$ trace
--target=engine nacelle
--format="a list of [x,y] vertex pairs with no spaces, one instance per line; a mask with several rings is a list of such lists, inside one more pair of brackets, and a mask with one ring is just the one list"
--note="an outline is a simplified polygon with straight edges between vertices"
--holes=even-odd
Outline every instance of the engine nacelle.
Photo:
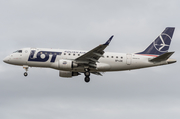
[[58,65],[58,69],[63,70],[71,70],[73,68],[79,66],[77,64],[70,60],[66,60],[62,59],[60,61],[59,59]]
[[80,75],[81,74],[77,72],[65,71],[59,71],[59,76],[62,77],[71,78],[71,77]]

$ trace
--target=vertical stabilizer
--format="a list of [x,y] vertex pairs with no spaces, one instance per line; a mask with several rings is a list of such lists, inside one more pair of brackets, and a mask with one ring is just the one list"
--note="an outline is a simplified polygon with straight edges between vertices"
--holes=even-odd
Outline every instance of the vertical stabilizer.
[[171,40],[173,36],[174,30],[176,28],[172,27],[168,27],[152,42],[143,52],[135,53],[138,54],[145,54],[156,55],[160,55],[165,53],[169,51],[168,50],[170,46]]

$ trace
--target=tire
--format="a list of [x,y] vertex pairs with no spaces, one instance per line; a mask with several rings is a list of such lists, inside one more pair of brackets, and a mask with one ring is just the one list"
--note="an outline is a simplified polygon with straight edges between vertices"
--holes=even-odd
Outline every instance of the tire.
[[25,77],[29,75],[28,74],[26,71],[24,74]]
[[90,72],[88,71],[87,71],[83,74],[87,77],[91,76],[90,75]]
[[85,77],[84,80],[87,84],[90,80],[90,78],[89,77]]

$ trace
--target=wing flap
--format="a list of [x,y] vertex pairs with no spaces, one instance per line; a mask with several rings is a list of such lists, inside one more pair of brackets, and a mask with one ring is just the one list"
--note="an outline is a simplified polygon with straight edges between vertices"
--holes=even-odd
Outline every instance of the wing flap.
[[100,72],[90,72],[96,75],[104,76],[100,73]]

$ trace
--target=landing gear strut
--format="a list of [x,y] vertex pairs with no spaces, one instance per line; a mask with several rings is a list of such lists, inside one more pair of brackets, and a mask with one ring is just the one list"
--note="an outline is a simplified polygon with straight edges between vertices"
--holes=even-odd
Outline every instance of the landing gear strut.
[[90,76],[89,78],[90,74],[89,69],[85,68],[87,69],[83,69],[85,70],[84,74],[85,76],[84,80],[87,84],[90,80]]
[[29,75],[28,74],[27,72],[29,67],[27,66],[23,66],[23,67],[26,71],[24,74],[25,77]]

